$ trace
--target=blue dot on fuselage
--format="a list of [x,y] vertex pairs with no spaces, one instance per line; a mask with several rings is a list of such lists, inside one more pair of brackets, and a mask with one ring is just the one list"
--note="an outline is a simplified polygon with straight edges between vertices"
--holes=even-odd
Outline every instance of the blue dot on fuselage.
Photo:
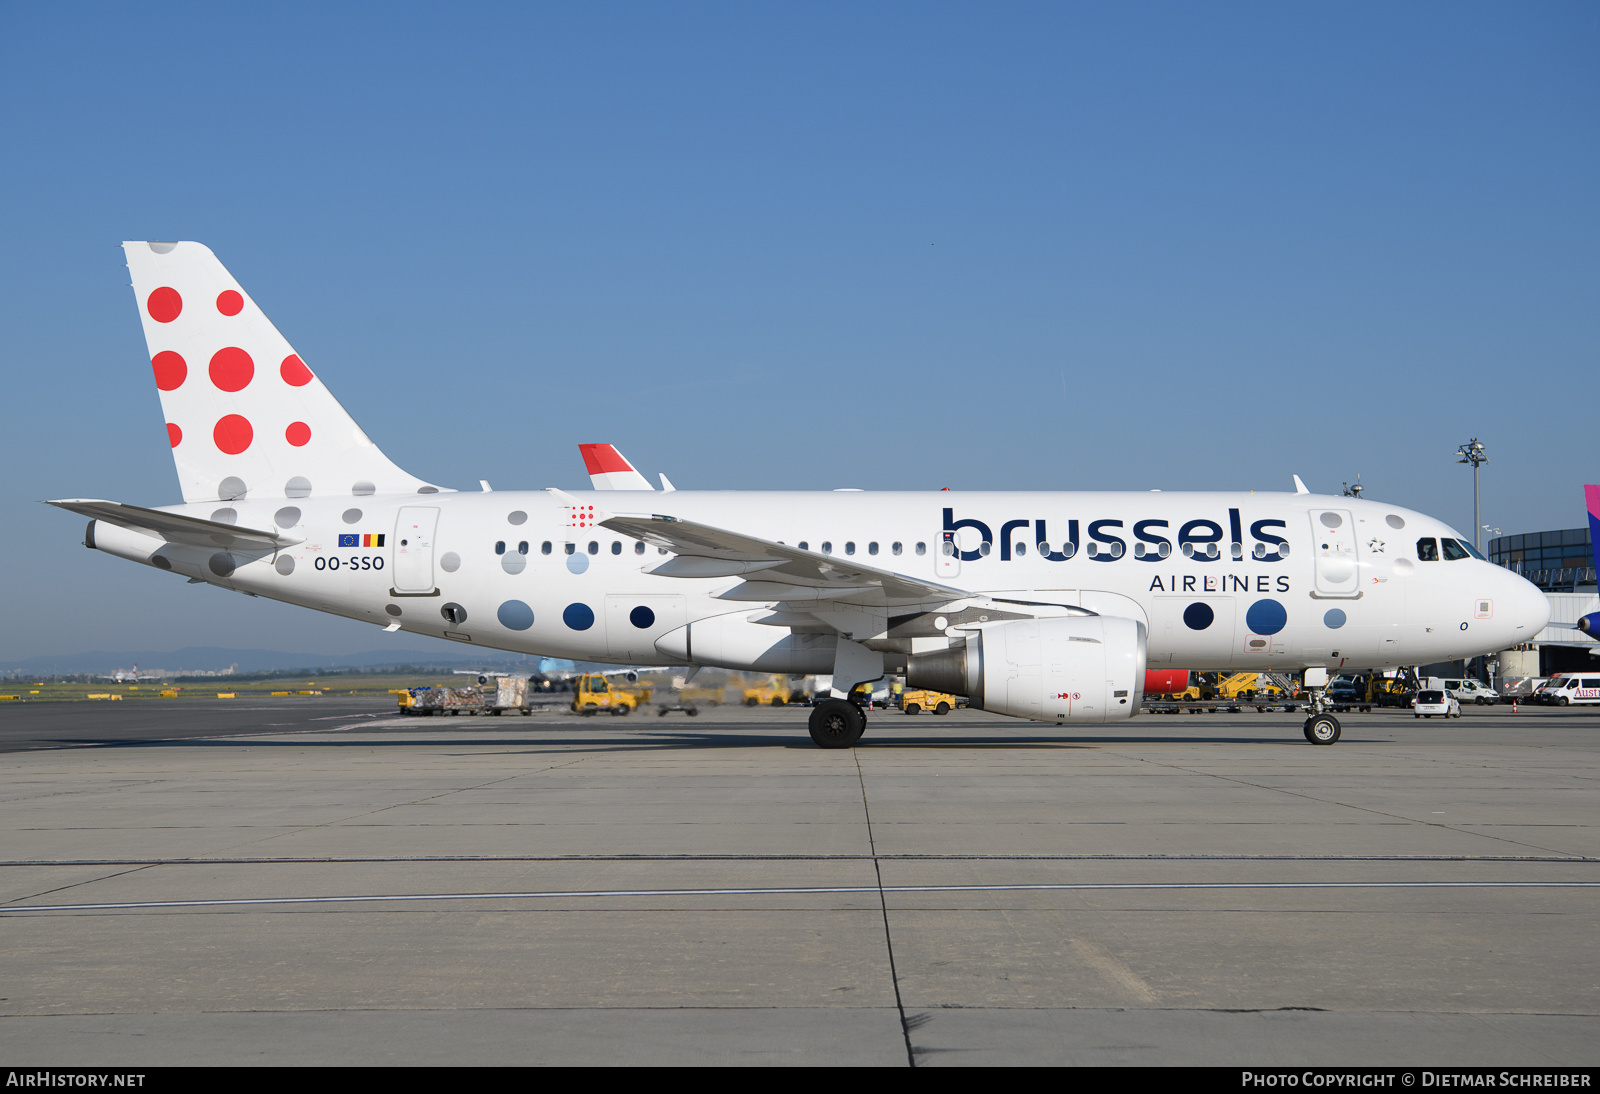
[[566,561],[566,566],[571,573],[576,574],[582,574],[589,568],[589,557],[585,554],[579,553],[575,553],[567,556]]
[[1214,620],[1215,616],[1213,609],[1209,605],[1202,602],[1198,602],[1188,605],[1183,614],[1183,620],[1186,626],[1193,630],[1203,630],[1208,628]]
[[1287,621],[1287,612],[1282,604],[1272,599],[1264,599],[1255,602],[1247,611],[1246,620],[1248,629],[1253,633],[1260,635],[1273,635],[1285,628]]
[[1341,627],[1346,623],[1347,619],[1346,613],[1342,609],[1333,608],[1326,612],[1324,618],[1324,622],[1327,627],[1331,629],[1337,629]]
[[521,631],[529,629],[534,624],[534,614],[530,606],[519,600],[508,600],[500,605],[497,612],[497,617],[500,623],[509,629]]
[[574,603],[567,606],[563,613],[563,620],[568,627],[574,630],[581,631],[589,629],[595,621],[594,611],[584,603]]
[[629,617],[631,623],[638,629],[647,629],[655,624],[655,614],[652,609],[646,606],[640,605],[633,609]]

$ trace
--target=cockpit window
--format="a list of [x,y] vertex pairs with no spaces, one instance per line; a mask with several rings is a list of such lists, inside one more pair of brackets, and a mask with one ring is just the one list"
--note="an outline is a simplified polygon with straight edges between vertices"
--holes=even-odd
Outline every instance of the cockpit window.
[[1472,543],[1462,540],[1461,545],[1472,557],[1482,561],[1488,561]]
[[1417,556],[1420,561],[1439,561],[1437,541],[1430,536],[1417,540]]
[[1458,560],[1470,557],[1469,553],[1458,541],[1442,536],[1441,543],[1446,560]]

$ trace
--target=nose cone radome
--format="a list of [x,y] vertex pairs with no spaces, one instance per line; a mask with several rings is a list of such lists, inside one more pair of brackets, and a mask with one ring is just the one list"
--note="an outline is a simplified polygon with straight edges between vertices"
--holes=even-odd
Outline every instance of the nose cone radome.
[[1535,585],[1518,575],[1507,573],[1510,580],[1505,599],[1508,621],[1514,629],[1512,639],[1516,643],[1529,641],[1547,625],[1551,616],[1551,605],[1544,593]]

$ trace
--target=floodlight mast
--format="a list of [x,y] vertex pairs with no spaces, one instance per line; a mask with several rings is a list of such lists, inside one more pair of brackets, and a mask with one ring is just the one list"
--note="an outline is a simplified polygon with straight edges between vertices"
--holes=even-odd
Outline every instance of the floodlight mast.
[[1475,437],[1460,446],[1455,454],[1461,457],[1457,462],[1472,465],[1474,473],[1474,522],[1475,530],[1474,543],[1480,555],[1482,554],[1482,540],[1480,466],[1489,461],[1485,453],[1485,446]]

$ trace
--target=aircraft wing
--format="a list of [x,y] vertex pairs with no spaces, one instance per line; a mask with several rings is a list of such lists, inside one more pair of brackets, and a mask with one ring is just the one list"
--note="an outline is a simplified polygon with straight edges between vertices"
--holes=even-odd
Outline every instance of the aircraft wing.
[[[665,514],[610,514],[597,510],[581,519],[669,550],[676,555],[649,571],[664,576],[698,577],[745,576],[745,582],[721,594],[720,599],[761,602],[837,600],[872,605],[970,599],[974,593],[857,562],[854,558],[822,554]],[[552,489],[566,503],[578,508],[576,499]]]
[[222,547],[271,551],[298,543],[303,540],[277,532],[240,527],[235,525],[98,499],[48,500],[51,505],[120,527],[175,543],[208,548]]

